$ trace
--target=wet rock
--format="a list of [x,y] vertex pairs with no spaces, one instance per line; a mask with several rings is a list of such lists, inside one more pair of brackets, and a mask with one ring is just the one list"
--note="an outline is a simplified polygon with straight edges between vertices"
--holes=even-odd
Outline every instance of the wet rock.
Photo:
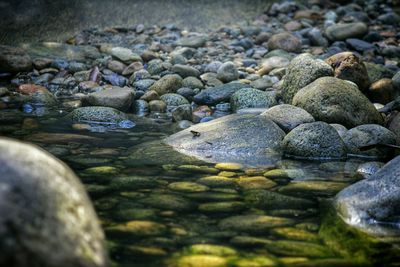
[[85,101],[87,105],[97,106],[101,106],[114,108],[123,111],[127,111],[130,109],[135,93],[132,89],[126,88],[114,88],[110,89],[107,89],[97,92],[92,93],[87,95]]
[[223,63],[218,69],[217,74],[217,78],[221,81],[225,83],[229,83],[229,82],[237,80],[239,78],[239,74],[237,69],[235,65],[231,62],[225,62],[227,63]]
[[350,45],[353,49],[358,51],[361,52],[370,50],[374,50],[375,48],[376,47],[372,44],[368,42],[359,39],[353,38],[349,38],[351,39],[346,39],[346,43]]
[[177,121],[176,122],[187,120],[185,121],[191,121],[192,119],[192,108],[190,104],[186,104],[178,106],[172,110],[172,115],[173,121]]
[[236,92],[243,88],[249,87],[247,85],[240,83],[230,83],[223,85],[219,86],[205,89],[201,91],[201,92],[194,96],[194,101],[199,104],[214,105],[219,104],[217,103],[229,101],[231,96]]
[[271,180],[266,178],[262,176],[253,176],[251,177],[240,177],[237,182],[238,186],[243,190],[254,190],[265,189],[269,189],[276,186],[277,184]]
[[344,135],[347,133],[348,129],[344,126],[340,124],[330,124],[331,126],[335,128],[341,138],[343,139]]
[[107,235],[114,237],[124,237],[122,238],[131,237],[140,237],[157,236],[165,234],[166,230],[167,230],[166,226],[162,225],[162,224],[150,221],[134,220],[126,223],[113,226],[105,228]]
[[300,124],[313,122],[315,121],[313,117],[308,112],[301,108],[286,104],[281,104],[270,108],[261,114],[261,116],[265,116],[269,118],[276,123],[280,128],[286,132],[289,132]]
[[[0,188],[2,217],[0,230],[2,252],[0,256],[0,265],[5,266],[58,266],[62,267],[83,266],[91,267],[96,266],[107,266],[107,257],[104,245],[104,237],[98,219],[87,195],[79,180],[67,166],[49,154],[34,146],[7,139],[0,140],[1,184]],[[77,209],[83,213],[76,213]]]
[[184,256],[178,259],[176,265],[178,267],[201,267],[205,266],[210,267],[227,267],[228,261],[224,258],[219,256],[209,255],[187,255],[189,256]]
[[207,186],[200,184],[192,182],[175,182],[168,185],[168,188],[173,191],[183,192],[190,193],[197,192],[201,192],[208,191],[209,189]]
[[[196,156],[207,161],[234,162],[253,160],[257,160],[257,155],[264,155],[272,152],[280,148],[280,143],[284,136],[284,132],[274,123],[270,120],[264,117],[252,115],[230,115],[205,123],[198,124],[175,134],[167,138],[165,142],[173,147],[178,151],[187,155]],[[221,131],[225,134],[221,136]],[[193,133],[198,133],[196,137]],[[242,155],[239,159],[238,155]]]
[[345,40],[351,38],[361,38],[367,34],[368,33],[368,29],[367,25],[361,22],[354,22],[356,23],[351,23],[335,24],[328,27],[325,32],[328,38],[332,41],[340,41]]
[[0,71],[5,72],[17,73],[20,72],[25,71],[29,71],[33,68],[32,61],[29,55],[25,53],[25,51],[21,49],[14,47],[2,45],[0,47]]
[[271,71],[275,69],[287,67],[289,65],[290,61],[287,57],[272,56],[262,61],[261,67],[257,74],[261,75],[265,75],[270,73]]
[[277,217],[273,217],[260,215],[237,215],[239,216],[234,216],[226,218],[220,221],[219,226],[222,230],[225,230],[242,232],[258,234],[262,234],[272,228],[292,225],[294,222],[290,219]]
[[149,89],[152,90],[156,91],[160,96],[167,93],[175,93],[178,89],[182,87],[182,78],[178,75],[165,75],[159,80],[154,83]]
[[271,36],[271,37],[268,41],[267,45],[269,50],[281,49],[290,52],[300,52],[302,47],[301,46],[301,40],[290,33],[286,32],[282,32],[284,33],[279,33]]
[[362,156],[378,158],[387,158],[390,154],[390,148],[382,147],[378,146],[364,151],[359,150],[364,146],[376,144],[389,144],[396,145],[396,136],[394,133],[382,126],[373,124],[367,124],[358,126],[347,131],[345,135],[344,134],[343,139],[348,149],[348,153]]
[[392,78],[392,82],[394,86],[397,89],[395,90],[400,90],[400,71],[396,73]]
[[170,93],[160,96],[162,97],[159,98],[167,104],[167,106],[179,106],[189,104],[189,101],[184,97],[178,94]]
[[243,165],[236,163],[219,163],[215,165],[215,169],[216,168],[220,170],[227,171],[238,171],[243,169],[244,167]]
[[364,62],[364,64],[367,70],[371,83],[373,83],[381,79],[386,78],[392,78],[394,74],[395,73],[391,70],[381,65],[368,62]]
[[232,187],[236,186],[236,180],[235,178],[231,178],[220,176],[206,176],[197,180],[198,183],[203,184],[210,187]]
[[373,161],[375,162],[370,162],[364,163],[359,165],[356,171],[357,176],[359,176],[365,179],[368,178],[369,178],[381,169],[384,165],[384,164],[385,163]]
[[341,52],[343,53],[336,54],[328,58],[326,61],[334,70],[334,76],[340,79],[352,81],[358,86],[361,91],[366,92],[370,86],[370,82],[367,70],[364,64],[360,58],[355,54],[351,52]]
[[110,50],[110,54],[114,57],[126,63],[131,63],[135,61],[142,61],[141,57],[130,49],[121,47],[115,47]]
[[283,82],[282,89],[282,93],[283,99],[286,103],[290,104],[294,96],[299,90],[317,79],[321,77],[328,76],[333,76],[333,69],[327,64],[321,60],[316,60],[309,54],[301,54],[292,60],[287,70],[287,72]]
[[279,192],[283,194],[288,194],[301,197],[305,195],[319,197],[332,197],[347,186],[349,185],[342,182],[320,181],[315,181],[309,180],[311,181],[293,181],[287,185],[284,186],[279,189]]
[[316,159],[323,158],[344,158],[346,155],[346,147],[336,130],[328,124],[323,122],[315,122],[311,123],[306,123],[297,127],[287,134],[283,141],[283,148],[286,155],[302,158]]
[[145,189],[154,188],[160,185],[160,183],[155,179],[149,178],[151,177],[131,176],[126,176],[122,177],[117,177],[112,179],[109,185],[109,189],[116,191],[127,191],[132,190]]
[[370,101],[358,89],[356,85],[333,77],[324,77],[318,79],[302,89],[293,97],[293,105],[303,108],[311,114],[315,119],[330,123],[338,123],[350,128],[364,124],[381,124],[383,120],[381,116]]
[[122,74],[124,70],[126,67],[126,65],[119,61],[115,60],[110,60],[107,65],[107,68],[114,72],[119,73],[117,74]]
[[197,48],[202,47],[206,44],[207,40],[207,37],[203,35],[199,35],[197,36],[187,37],[179,39],[175,44],[178,46],[188,47],[193,48]]
[[243,211],[246,207],[245,203],[237,201],[232,201],[230,202],[212,202],[201,204],[199,206],[199,211],[206,213],[218,213],[216,214],[233,213]]
[[149,105],[149,110],[152,112],[156,112],[165,113],[167,110],[167,105],[164,101],[160,100],[153,100],[148,103]]
[[399,91],[395,89],[392,79],[386,78],[384,78],[377,81],[372,84],[371,85],[368,91],[368,96],[371,101],[375,103],[386,104],[392,101],[399,95]]
[[[182,80],[182,86],[185,87],[193,89],[200,88],[198,89],[203,89],[204,86],[202,82],[198,79],[194,77],[188,77]],[[194,95],[193,93],[192,97]]]
[[231,108],[234,112],[240,109],[247,108],[268,108],[277,105],[276,94],[273,92],[266,92],[256,89],[249,88],[245,88],[239,90],[232,95],[230,99]]
[[229,256],[236,255],[237,251],[231,247],[219,245],[209,244],[195,244],[185,249],[188,253],[193,254],[213,255],[224,256]]
[[165,194],[153,194],[141,200],[140,201],[140,202],[151,207],[152,207],[164,210],[169,210],[183,212],[187,212],[192,210],[193,208],[193,204],[188,200],[182,197],[173,195]]
[[172,67],[172,72],[176,73],[177,74],[183,78],[190,77],[198,77],[200,76],[200,72],[195,68],[187,65],[177,64]]
[[369,178],[356,183],[348,187],[342,191],[335,197],[334,204],[340,215],[346,223],[355,226],[371,233],[380,234],[384,234],[384,223],[398,223],[400,199],[398,194],[400,185],[399,176],[400,168],[400,157],[396,157],[387,164],[375,174]]
[[128,119],[127,115],[122,112],[117,110],[113,108],[107,107],[91,106],[93,107],[86,107],[78,108],[74,110],[65,117],[75,122],[80,122],[84,121],[93,122],[102,122],[117,123]]

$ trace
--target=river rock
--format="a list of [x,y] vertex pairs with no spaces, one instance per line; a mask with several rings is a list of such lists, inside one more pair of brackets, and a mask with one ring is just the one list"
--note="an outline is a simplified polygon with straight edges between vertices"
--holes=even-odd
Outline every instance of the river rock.
[[307,111],[317,120],[318,120],[330,123],[338,123],[350,128],[364,124],[382,124],[383,120],[382,117],[371,102],[361,92],[354,83],[352,83],[333,77],[322,77],[303,88],[293,97],[293,105],[303,108]]
[[194,101],[198,104],[215,105],[221,102],[228,101],[229,101],[231,96],[240,89],[248,87],[247,85],[240,83],[235,83],[237,82],[233,83],[230,83],[215,87],[208,88],[201,91],[201,92],[194,96]]
[[114,47],[110,50],[110,54],[114,57],[126,63],[131,63],[137,61],[142,61],[141,57],[130,49],[122,47]]
[[369,178],[358,182],[342,190],[334,199],[334,204],[337,210],[344,221],[349,224],[357,227],[369,232],[377,234],[384,234],[385,224],[378,223],[394,223],[398,224],[400,205],[400,196],[398,193],[400,189],[400,155],[389,162],[376,173]]
[[14,47],[2,45],[0,45],[0,71],[3,72],[8,72],[15,73],[23,71],[29,71],[33,68],[32,61],[29,55],[25,53],[25,51],[21,49]]
[[160,96],[161,95],[168,93],[175,93],[178,89],[182,87],[182,79],[179,75],[173,74],[169,75],[167,75],[163,76],[160,80],[156,81],[149,89],[149,90],[153,90],[157,92]]
[[335,24],[328,27],[325,32],[328,38],[332,41],[341,41],[345,40],[349,38],[361,38],[367,34],[368,33],[368,29],[367,25],[361,22],[357,22],[353,23],[349,23]]
[[368,91],[368,96],[371,101],[375,103],[386,104],[392,101],[399,95],[399,91],[395,89],[392,79],[386,78],[384,78],[377,81],[372,84],[371,85]]
[[235,65],[231,62],[225,62],[227,63],[223,63],[218,69],[217,74],[217,78],[221,81],[225,83],[229,83],[229,82],[237,80],[239,78],[239,74],[237,69]]
[[231,105],[231,109],[234,111],[245,108],[268,108],[272,106],[277,105],[276,94],[273,92],[265,92],[257,89],[249,88],[243,88],[236,92],[232,95],[230,101]]
[[370,62],[364,62],[364,64],[366,67],[371,83],[373,83],[381,79],[386,78],[391,78],[393,77],[395,73],[391,70],[379,64],[375,64]]
[[189,104],[189,101],[184,97],[178,94],[170,93],[160,96],[162,97],[159,98],[167,104],[167,106],[178,106],[185,105]]
[[34,146],[3,138],[0,142],[0,160],[1,164],[0,173],[0,208],[2,215],[0,221],[0,265],[25,267],[32,266],[55,267],[73,267],[77,266],[88,267],[108,267],[104,236],[95,212],[84,188],[75,174],[63,163],[44,151]]
[[288,32],[282,32],[284,33],[279,33],[272,36],[271,37],[268,41],[267,45],[269,50],[281,49],[290,52],[300,52],[302,47],[302,44],[300,39]]
[[356,155],[377,158],[387,158],[390,154],[390,148],[382,147],[377,147],[369,149],[365,151],[360,151],[360,148],[364,146],[378,144],[387,144],[396,145],[396,135],[392,132],[386,128],[379,125],[371,124],[367,124],[358,126],[347,131],[343,137],[343,140],[348,148],[348,152]]
[[259,215],[237,215],[239,216],[234,216],[226,218],[220,221],[219,226],[222,230],[226,230],[243,232],[259,234],[262,234],[272,228],[291,225],[294,223],[293,220],[285,218]]
[[[233,114],[216,119],[209,122],[198,124],[168,137],[165,142],[181,153],[199,158],[206,161],[217,162],[235,162],[240,163],[252,161],[256,162],[258,160],[263,161],[276,160],[273,156],[280,147],[281,142],[285,134],[276,124],[266,117],[253,115],[239,115]],[[265,157],[266,154],[271,154],[270,159]]]
[[367,70],[364,64],[360,58],[355,54],[351,52],[342,52],[329,57],[326,61],[334,70],[334,76],[340,79],[347,80],[354,82],[358,86],[361,91],[366,92],[370,86],[370,82]]
[[283,141],[283,145],[284,153],[290,156],[313,159],[330,158],[344,158],[346,155],[346,146],[337,132],[332,126],[324,122],[315,122],[311,123],[305,123],[295,128],[287,134]]
[[133,90],[128,88],[122,88],[114,87],[114,88],[92,93],[87,95],[85,101],[87,105],[97,106],[101,106],[114,108],[123,111],[128,111],[132,103],[135,94]]
[[172,72],[176,73],[177,74],[183,78],[190,77],[196,77],[200,76],[200,71],[193,67],[187,65],[177,64],[172,67]]
[[273,107],[262,113],[261,115],[269,118],[273,121],[279,126],[286,132],[289,132],[300,124],[313,122],[315,121],[312,115],[307,112],[304,109],[287,104],[282,104]]
[[392,81],[394,86],[397,90],[400,90],[400,71],[399,71],[392,77]]
[[326,63],[321,60],[316,60],[309,54],[304,53],[298,56],[291,61],[287,70],[286,75],[283,82],[282,89],[282,96],[284,101],[289,104],[292,102],[293,97],[299,90],[317,79],[321,77],[328,76],[333,76],[333,69]]
[[84,107],[78,108],[74,110],[65,117],[75,122],[80,122],[84,121],[93,122],[120,123],[119,122],[129,119],[126,114],[116,109],[108,107],[92,106],[88,107]]

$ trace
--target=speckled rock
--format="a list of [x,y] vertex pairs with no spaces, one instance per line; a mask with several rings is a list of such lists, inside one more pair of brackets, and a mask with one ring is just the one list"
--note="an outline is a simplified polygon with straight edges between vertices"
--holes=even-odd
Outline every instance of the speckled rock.
[[237,80],[239,78],[239,74],[237,69],[235,65],[231,62],[224,62],[218,69],[217,74],[217,78],[221,81],[225,83],[229,83],[229,82]]
[[177,106],[189,104],[189,101],[184,97],[178,94],[170,93],[160,96],[162,97],[159,98],[167,104],[167,106]]
[[128,111],[132,103],[135,93],[132,89],[126,88],[112,88],[89,94],[85,100],[87,105],[96,106],[101,106],[114,108],[123,111]]
[[73,267],[77,266],[88,267],[103,267],[108,266],[104,235],[95,212],[85,190],[77,177],[66,165],[46,152],[34,146],[3,138],[0,142],[0,160],[2,168],[0,168],[0,196],[1,200],[0,209],[3,215],[0,220],[0,245],[2,249],[0,253],[0,265],[25,267],[32,266],[55,267]]
[[268,108],[277,105],[276,94],[273,92],[265,92],[260,90],[249,88],[243,88],[233,94],[230,99],[231,107],[232,111],[236,111],[243,108]]
[[65,117],[75,122],[89,121],[100,122],[117,123],[124,120],[127,120],[128,118],[126,114],[113,108],[96,106],[89,107],[84,107],[78,108],[74,110]]
[[170,75],[166,75],[164,76],[159,80],[157,81],[148,89],[156,91],[159,95],[162,95],[168,93],[175,93],[178,89],[182,87],[182,79],[179,75],[175,75],[174,74]]
[[312,115],[307,112],[304,109],[287,104],[282,104],[273,107],[262,113],[261,115],[269,118],[282,128],[285,132],[289,132],[300,124],[313,122],[315,121]]
[[378,144],[396,144],[396,135],[392,132],[386,128],[379,125],[371,124],[367,124],[358,126],[347,131],[343,138],[346,145],[350,154],[355,154],[355,155],[371,157],[376,158],[387,158],[390,154],[390,148],[382,147],[377,147],[367,150],[361,152],[359,148],[369,145]]
[[340,41],[345,40],[349,38],[361,38],[367,34],[368,33],[368,29],[367,25],[361,22],[354,22],[356,23],[351,23],[335,24],[328,27],[325,32],[328,38],[333,41]]
[[297,127],[287,134],[283,141],[283,148],[286,155],[302,158],[316,159],[325,158],[342,158],[346,157],[346,146],[337,132],[333,127],[326,123],[322,122],[314,122],[312,123],[306,123]]
[[297,52],[301,51],[301,40],[295,36],[290,33],[286,32],[282,32],[284,33],[279,33],[272,36],[271,37],[268,41],[267,45],[269,50],[281,49],[290,52]]
[[227,84],[215,87],[208,88],[201,91],[201,92],[194,96],[194,101],[198,104],[215,105],[221,102],[228,101],[230,100],[231,95],[232,95],[240,89],[248,87],[247,85],[240,83],[229,83]]
[[283,100],[290,105],[294,96],[299,90],[317,79],[321,77],[328,76],[333,76],[333,69],[326,63],[321,60],[316,60],[309,54],[301,54],[292,60],[287,70],[286,75],[283,82],[282,88],[282,92]]
[[303,108],[311,114],[315,119],[330,123],[338,123],[350,128],[364,124],[382,124],[383,120],[382,117],[371,102],[361,92],[354,83],[352,83],[332,77],[322,77],[302,89],[293,97],[293,105]]
[[347,80],[354,82],[358,86],[361,91],[366,92],[370,86],[370,82],[367,70],[364,64],[359,57],[355,54],[351,52],[341,52],[343,53],[336,54],[328,58],[326,61],[334,70],[334,76],[340,79]]

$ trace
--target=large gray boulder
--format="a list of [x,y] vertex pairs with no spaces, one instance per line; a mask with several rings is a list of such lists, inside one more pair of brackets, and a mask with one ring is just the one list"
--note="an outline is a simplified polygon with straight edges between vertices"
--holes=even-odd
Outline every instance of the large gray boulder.
[[305,53],[301,54],[292,60],[287,70],[286,75],[283,81],[282,90],[282,96],[285,103],[291,104],[294,96],[299,90],[317,79],[321,77],[328,76],[333,76],[333,71],[332,67],[323,61],[314,59],[311,54]]
[[355,84],[347,81],[332,77],[322,77],[303,88],[293,97],[293,105],[303,108],[307,111],[317,120],[329,123],[338,123],[350,128],[351,128],[364,124],[383,124],[383,118],[366,96],[362,94]]
[[108,259],[104,246],[104,236],[93,207],[80,181],[66,165],[49,154],[35,146],[0,137],[0,266],[15,267],[29,267],[33,266],[50,267],[96,267],[107,266]]
[[221,102],[225,101],[229,101],[231,96],[240,89],[248,87],[249,86],[241,83],[233,82],[235,83],[230,83],[219,86],[208,88],[201,91],[201,92],[194,96],[194,101],[198,104],[215,105]]
[[180,152],[190,156],[198,157],[199,159],[211,162],[237,162],[257,164],[264,163],[269,160],[277,160],[272,156],[278,154],[281,146],[281,142],[285,135],[284,131],[279,128],[276,124],[269,119],[263,116],[248,114],[242,115],[234,114],[204,123],[198,124],[172,135],[165,140],[165,142]]
[[399,224],[400,208],[400,155],[392,160],[376,173],[369,178],[358,182],[344,189],[335,197],[334,202],[335,207],[345,222],[349,224],[370,232],[378,234],[385,234],[385,225],[391,227],[390,225]]

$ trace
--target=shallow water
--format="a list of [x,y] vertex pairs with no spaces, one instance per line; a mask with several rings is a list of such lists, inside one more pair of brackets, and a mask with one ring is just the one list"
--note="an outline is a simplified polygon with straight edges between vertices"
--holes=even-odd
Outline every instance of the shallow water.
[[190,162],[175,162],[170,150],[159,142],[174,131],[171,123],[149,123],[133,117],[137,125],[131,129],[109,128],[105,126],[106,131],[74,130],[69,122],[61,119],[67,111],[61,110],[39,117],[16,110],[1,111],[0,135],[31,141],[52,153],[67,163],[79,176],[89,192],[106,233],[111,256],[114,266],[177,266],[182,267],[211,266],[381,266],[399,266],[399,238],[372,239],[345,226],[321,205],[343,188],[357,180],[353,175],[360,161],[310,163],[283,159],[275,166],[240,167],[236,166],[217,166],[213,164]]

